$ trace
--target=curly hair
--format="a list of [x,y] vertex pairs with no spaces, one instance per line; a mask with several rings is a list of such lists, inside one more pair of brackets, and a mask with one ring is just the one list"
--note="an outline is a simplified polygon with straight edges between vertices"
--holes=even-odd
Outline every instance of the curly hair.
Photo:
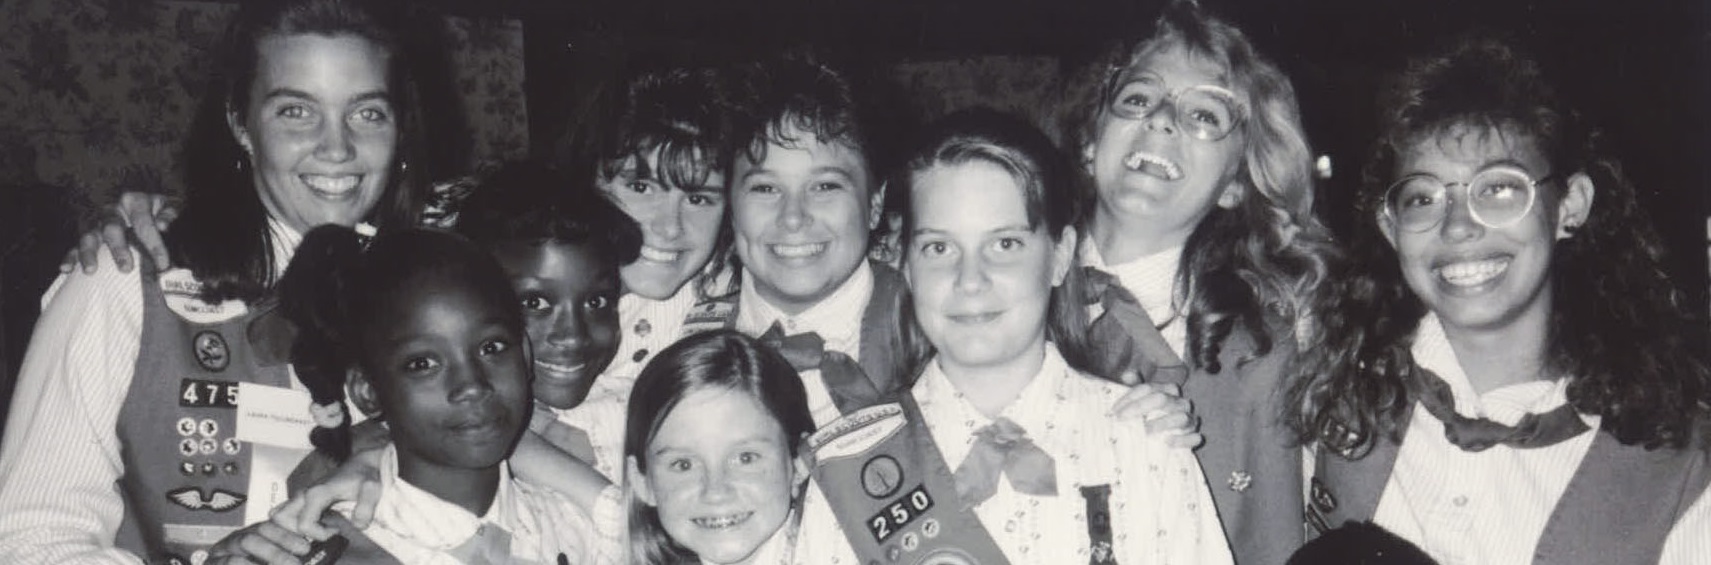
[[[1178,268],[1175,300],[1187,312],[1189,361],[1214,373],[1219,372],[1219,353],[1226,338],[1239,326],[1255,338],[1257,356],[1265,355],[1271,347],[1268,319],[1280,319],[1299,328],[1313,329],[1307,297],[1323,282],[1336,251],[1327,229],[1312,215],[1313,191],[1311,157],[1301,123],[1296,94],[1286,74],[1258,52],[1240,30],[1186,2],[1169,5],[1147,33],[1112,50],[1072,86],[1066,137],[1083,149],[1095,143],[1100,126],[1112,119],[1108,107],[1122,73],[1151,55],[1175,48],[1223,68],[1230,86],[1247,109],[1241,127],[1246,145],[1237,178],[1247,193],[1235,210],[1215,209],[1201,220],[1188,239]],[[1305,343],[1313,338],[1303,334],[1296,339]],[[1084,193],[1089,202],[1098,196]]]
[[1602,416],[1601,427],[1626,445],[1683,446],[1692,435],[1696,419],[1705,416],[1711,379],[1703,348],[1707,340],[1705,323],[1683,306],[1684,296],[1672,283],[1663,266],[1665,250],[1617,162],[1608,156],[1602,137],[1547,84],[1541,66],[1499,39],[1468,35],[1437,54],[1414,61],[1380,92],[1380,133],[1365,171],[1357,215],[1363,219],[1351,240],[1351,263],[1315,306],[1322,314],[1324,344],[1304,354],[1287,396],[1293,413],[1289,419],[1302,442],[1323,441],[1332,449],[1351,454],[1365,452],[1380,433],[1395,438],[1411,400],[1404,386],[1420,369],[1411,356],[1412,338],[1428,309],[1403,281],[1398,257],[1376,224],[1392,172],[1405,149],[1463,127],[1523,135],[1532,140],[1556,171],[1585,173],[1598,191],[1587,220],[1554,246],[1549,273],[1552,289],[1544,372],[1574,377],[1567,387],[1568,402],[1580,413]]

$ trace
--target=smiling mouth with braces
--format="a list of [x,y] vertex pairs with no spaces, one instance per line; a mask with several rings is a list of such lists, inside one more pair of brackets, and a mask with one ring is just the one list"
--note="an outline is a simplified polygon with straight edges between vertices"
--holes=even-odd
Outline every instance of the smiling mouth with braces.
[[744,522],[753,515],[752,511],[727,516],[695,518],[691,521],[701,527],[709,529],[726,529],[740,524]]

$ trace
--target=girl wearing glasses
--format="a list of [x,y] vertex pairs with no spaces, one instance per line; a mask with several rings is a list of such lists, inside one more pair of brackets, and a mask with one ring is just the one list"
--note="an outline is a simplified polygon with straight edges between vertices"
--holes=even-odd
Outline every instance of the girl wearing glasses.
[[1338,291],[1322,295],[1326,345],[1306,352],[1287,402],[1302,439],[1322,446],[1309,511],[1314,526],[1331,529],[1349,520],[1371,520],[1447,563],[1708,563],[1711,554],[1711,505],[1702,494],[1711,478],[1711,455],[1706,448],[1708,380],[1703,321],[1693,319],[1661,266],[1662,247],[1614,162],[1601,157],[1596,134],[1543,83],[1539,67],[1499,42],[1470,38],[1405,70],[1380,99],[1382,132],[1359,204],[1365,223],[1352,243],[1352,272],[1336,278]]
[[1203,419],[1205,442],[1196,453],[1207,477],[1226,534],[1240,563],[1282,563],[1302,542],[1302,453],[1281,421],[1280,390],[1285,367],[1304,337],[1294,331],[1306,314],[1301,297],[1323,279],[1330,250],[1325,229],[1310,214],[1312,195],[1308,153],[1293,89],[1284,73],[1257,53],[1241,31],[1184,3],[1168,7],[1145,39],[1112,52],[1071,122],[1085,169],[1091,174],[1096,197],[1078,252],[1089,284],[1088,309],[1093,324],[1065,332],[1064,357],[1090,373],[1178,385]]

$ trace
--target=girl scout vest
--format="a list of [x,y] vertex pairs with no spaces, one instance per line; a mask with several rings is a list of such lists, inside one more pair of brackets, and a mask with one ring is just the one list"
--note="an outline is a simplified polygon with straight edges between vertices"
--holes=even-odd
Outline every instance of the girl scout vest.
[[[1656,563],[1675,522],[1711,484],[1711,450],[1706,446],[1708,423],[1700,421],[1687,449],[1646,449],[1640,446],[1622,444],[1612,435],[1600,429],[1547,522],[1534,553],[1534,563],[1556,565],[1635,563]],[[1350,521],[1371,521],[1395,464],[1403,436],[1394,441],[1381,437],[1364,457],[1353,460],[1321,450],[1307,508],[1309,523],[1319,534]],[[1413,406],[1406,410],[1401,421],[1408,422],[1413,414]]]
[[[125,514],[115,544],[145,557],[149,562],[184,563],[200,562],[209,546],[245,524],[247,507],[261,500],[263,514],[276,497],[261,497],[249,491],[253,468],[258,462],[252,444],[237,437],[243,387],[257,384],[284,389],[289,387],[290,375],[285,360],[291,332],[281,316],[273,316],[271,302],[247,308],[234,302],[213,306],[194,299],[201,287],[182,269],[156,275],[143,256],[144,314],[139,352],[132,380],[120,411],[117,430],[124,470],[119,485],[125,499]],[[272,463],[288,472],[296,460]],[[272,350],[263,348],[258,341],[278,344]],[[307,419],[306,405],[300,417]]]
[[1239,329],[1230,333],[1219,356],[1222,371],[1216,374],[1189,365],[1172,350],[1144,310],[1110,274],[1086,267],[1091,298],[1089,337],[1095,349],[1089,373],[1113,379],[1127,371],[1134,371],[1144,382],[1182,385],[1182,395],[1192,401],[1207,442],[1194,452],[1205,473],[1225,533],[1238,563],[1282,563],[1304,543],[1301,454],[1278,409],[1286,368],[1295,352],[1285,324],[1271,324],[1272,348],[1267,355],[1248,361],[1257,347],[1249,332]]

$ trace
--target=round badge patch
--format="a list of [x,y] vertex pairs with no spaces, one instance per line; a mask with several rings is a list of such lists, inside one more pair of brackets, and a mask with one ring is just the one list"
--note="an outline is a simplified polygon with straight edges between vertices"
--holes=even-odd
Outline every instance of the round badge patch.
[[188,437],[196,433],[198,425],[194,418],[186,417],[178,420],[177,425],[177,430],[180,435]]
[[861,481],[865,492],[871,497],[881,499],[889,497],[897,492],[900,488],[904,479],[902,467],[894,458],[884,455],[880,455],[866,461],[863,466],[861,472]]
[[215,372],[222,371],[229,365],[230,355],[227,344],[222,335],[217,332],[209,330],[200,332],[195,335],[193,342],[194,353],[197,363],[206,370]]

